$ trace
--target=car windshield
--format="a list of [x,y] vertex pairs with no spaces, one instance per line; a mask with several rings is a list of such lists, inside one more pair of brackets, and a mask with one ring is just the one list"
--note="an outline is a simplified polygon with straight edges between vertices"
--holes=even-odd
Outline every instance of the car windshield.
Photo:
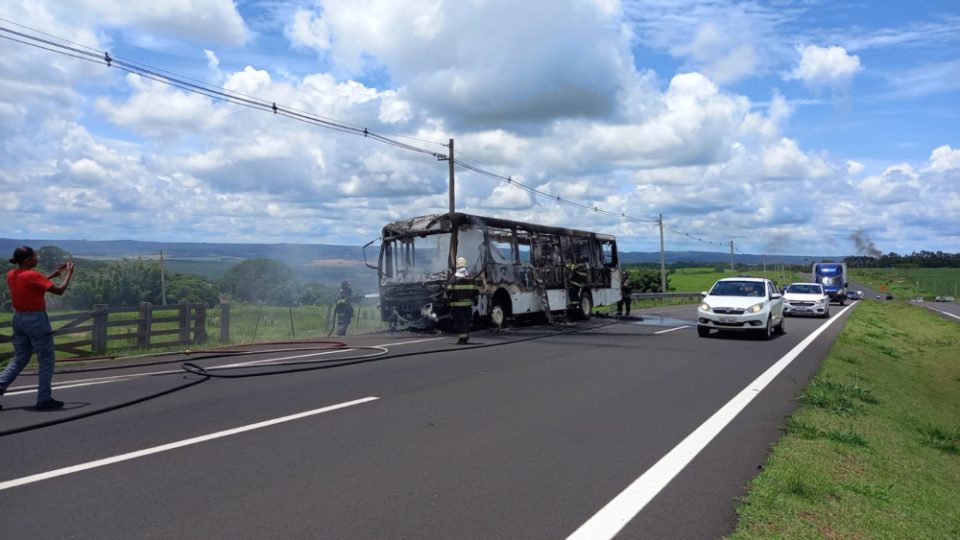
[[710,293],[713,296],[743,296],[760,297],[765,296],[765,288],[763,282],[743,281],[721,281],[716,283]]
[[822,290],[819,285],[803,284],[794,284],[789,286],[786,292],[788,293],[801,294],[822,294]]

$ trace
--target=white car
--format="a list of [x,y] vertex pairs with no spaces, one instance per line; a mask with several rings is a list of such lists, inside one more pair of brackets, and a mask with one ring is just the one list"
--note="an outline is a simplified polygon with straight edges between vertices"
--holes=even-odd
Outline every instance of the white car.
[[719,279],[708,292],[703,292],[704,296],[697,311],[698,321],[698,333],[700,337],[707,337],[712,329],[724,331],[757,331],[769,340],[773,332],[784,333],[784,310],[782,296],[772,281],[762,278],[742,277]]
[[808,315],[826,318],[830,316],[830,297],[823,289],[822,285],[818,283],[793,283],[788,286],[783,294],[784,314],[789,316],[800,315]]

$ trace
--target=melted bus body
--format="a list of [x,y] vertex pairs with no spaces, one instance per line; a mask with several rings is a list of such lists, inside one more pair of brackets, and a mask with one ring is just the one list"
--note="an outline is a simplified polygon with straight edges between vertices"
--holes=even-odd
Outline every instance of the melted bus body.
[[[457,257],[466,257],[469,273],[477,278],[480,289],[479,303],[474,309],[475,316],[497,326],[512,317],[545,312],[549,320],[558,312],[578,318],[589,318],[594,307],[613,304],[621,299],[619,264],[615,237],[604,234],[458,213],[430,215],[389,223],[382,230],[380,251],[377,265],[381,319],[394,325],[417,326],[445,325],[450,319],[450,310],[444,294]],[[571,285],[571,264],[580,264],[579,287]]]

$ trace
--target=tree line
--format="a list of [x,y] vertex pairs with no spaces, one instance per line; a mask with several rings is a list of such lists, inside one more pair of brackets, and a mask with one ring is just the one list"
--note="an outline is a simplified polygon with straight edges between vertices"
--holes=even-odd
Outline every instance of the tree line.
[[[285,306],[318,304],[325,305],[335,302],[339,291],[336,286],[300,281],[292,270],[281,262],[270,259],[249,259],[229,268],[219,280],[211,280],[192,274],[165,272],[158,260],[130,259],[109,262],[75,258],[57,246],[45,246],[37,250],[39,260],[37,271],[49,275],[59,262],[73,260],[76,268],[68,293],[62,296],[47,295],[48,308],[54,310],[87,310],[97,303],[113,306],[134,306],[144,302],[161,305],[165,296],[168,304],[188,302],[213,306],[224,300]],[[4,285],[0,289],[0,309],[7,311],[11,309],[9,288]],[[5,260],[1,266],[5,275],[14,266]]]
[[883,254],[878,257],[864,256],[851,256],[844,259],[848,266],[854,268],[960,268],[960,253],[945,253],[941,251],[932,252],[932,251],[923,250],[919,252],[914,252],[909,255],[900,255],[895,252]]

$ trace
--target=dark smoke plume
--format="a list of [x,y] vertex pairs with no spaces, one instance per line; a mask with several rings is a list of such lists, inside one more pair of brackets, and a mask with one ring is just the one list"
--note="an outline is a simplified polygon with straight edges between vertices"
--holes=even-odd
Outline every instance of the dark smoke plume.
[[850,239],[855,243],[858,254],[864,254],[873,257],[880,257],[882,253],[869,238],[867,238],[863,230],[860,229],[851,234]]

